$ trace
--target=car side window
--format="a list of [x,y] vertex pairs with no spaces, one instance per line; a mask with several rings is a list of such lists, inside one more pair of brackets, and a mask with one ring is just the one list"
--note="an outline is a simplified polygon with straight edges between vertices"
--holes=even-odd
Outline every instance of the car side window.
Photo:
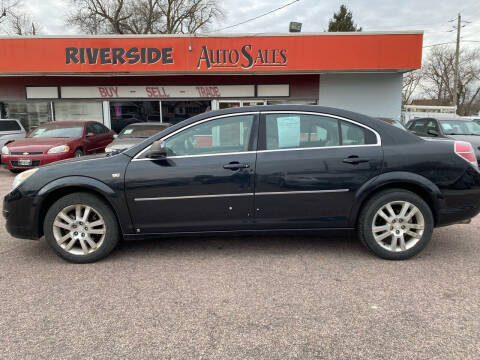
[[211,154],[241,152],[248,151],[249,143],[254,119],[254,115],[235,115],[211,120],[195,125],[176,134],[165,140],[165,147],[169,156],[182,156]]
[[299,114],[266,114],[266,150],[296,148],[327,147],[346,145],[363,145],[376,143],[376,137],[374,133],[364,128],[349,122],[321,115]]
[[363,145],[376,144],[377,140],[376,136],[373,132],[366,129],[355,124],[345,121],[341,121],[341,125],[342,143],[343,146],[350,145]]
[[331,118],[318,115],[292,114],[266,114],[266,149],[270,150],[292,148],[300,148],[317,147],[336,146],[340,146],[340,141],[338,120]]
[[423,120],[414,120],[409,126],[409,130],[419,134],[425,134],[427,133],[426,124],[427,120]]
[[103,125],[96,123],[93,123],[89,124],[90,128],[91,128],[93,133],[97,135],[104,134],[107,132],[105,127]]
[[437,121],[432,119],[427,121],[425,129],[425,134],[429,136],[435,136],[433,135],[428,133],[429,130],[432,130],[438,132],[436,133],[440,133],[437,122]]

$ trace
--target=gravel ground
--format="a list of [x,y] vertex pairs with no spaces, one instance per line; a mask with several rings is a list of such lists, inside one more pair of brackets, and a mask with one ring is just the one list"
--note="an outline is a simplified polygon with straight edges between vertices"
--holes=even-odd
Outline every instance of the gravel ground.
[[[14,239],[5,231],[3,220],[0,229],[0,359],[290,359],[480,359],[480,216],[469,225],[458,225],[435,230],[432,242],[420,255],[409,261],[393,262],[382,260],[370,254],[354,239],[318,239],[311,237],[275,237],[181,238],[124,243],[104,261],[88,265],[77,265],[66,263],[49,250],[45,242]],[[3,198],[14,176],[2,169],[0,173],[0,194]]]

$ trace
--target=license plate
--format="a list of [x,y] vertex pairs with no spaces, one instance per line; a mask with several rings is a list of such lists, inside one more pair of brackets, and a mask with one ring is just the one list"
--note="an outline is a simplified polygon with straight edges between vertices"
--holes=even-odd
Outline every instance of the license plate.
[[32,160],[30,159],[19,159],[18,162],[19,165],[22,166],[30,166],[32,164]]

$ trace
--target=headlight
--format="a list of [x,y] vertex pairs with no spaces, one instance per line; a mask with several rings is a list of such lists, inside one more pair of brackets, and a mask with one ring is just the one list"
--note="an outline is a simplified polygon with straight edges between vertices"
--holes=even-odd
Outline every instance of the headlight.
[[62,153],[68,152],[70,151],[70,147],[67,145],[60,145],[62,146],[57,146],[50,149],[48,151],[49,154]]
[[7,146],[3,146],[2,149],[2,155],[7,155],[9,154],[9,150]]
[[35,168],[23,172],[17,175],[14,179],[11,190],[13,190],[19,186],[21,184],[27,179],[35,173],[38,169],[39,168]]
[[109,147],[106,147],[105,150],[106,154],[107,153],[113,152],[113,148]]

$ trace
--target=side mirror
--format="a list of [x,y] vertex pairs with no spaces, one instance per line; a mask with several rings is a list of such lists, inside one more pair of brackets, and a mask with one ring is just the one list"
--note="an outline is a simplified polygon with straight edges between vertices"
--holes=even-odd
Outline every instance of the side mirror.
[[86,137],[89,138],[87,137],[92,137],[96,135],[92,132],[88,132],[90,133],[87,133]]
[[154,142],[151,146],[149,151],[147,152],[146,157],[154,159],[159,159],[166,158],[167,156],[167,151],[166,147],[165,142],[164,142],[160,140]]
[[427,132],[428,135],[431,135],[437,137],[440,135],[438,131],[431,129],[430,128]]

